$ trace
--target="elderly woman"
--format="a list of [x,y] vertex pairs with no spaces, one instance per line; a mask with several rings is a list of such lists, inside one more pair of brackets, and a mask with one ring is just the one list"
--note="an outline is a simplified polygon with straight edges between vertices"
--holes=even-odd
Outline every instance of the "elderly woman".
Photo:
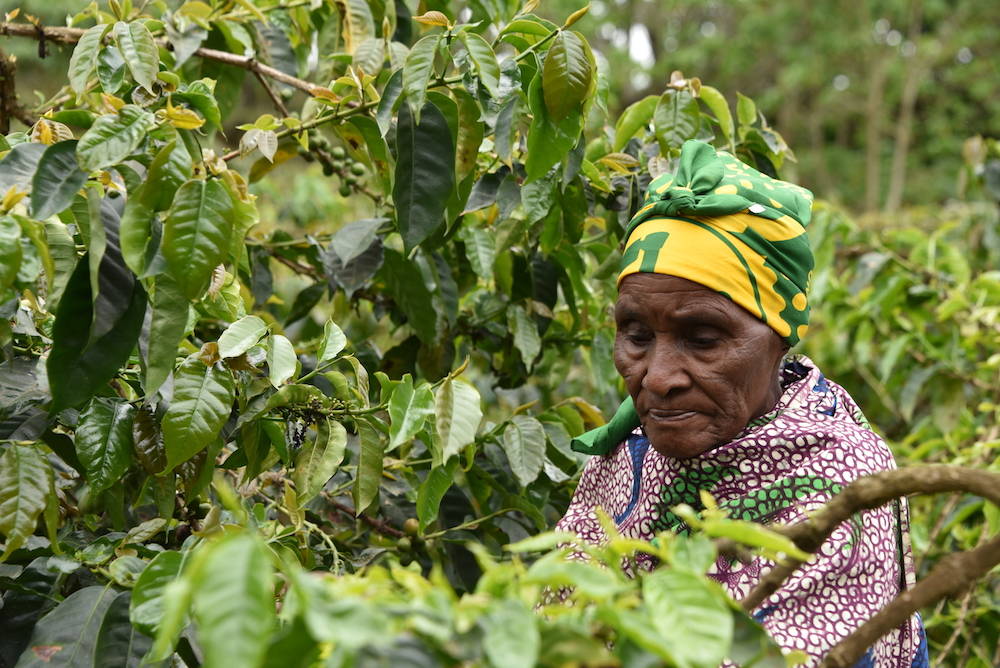
[[[859,476],[894,468],[892,454],[845,390],[829,380],[806,358],[785,358],[806,331],[809,311],[807,292],[813,259],[804,228],[810,219],[811,192],[771,178],[704,143],[690,140],[683,147],[676,175],[664,174],[651,183],[645,203],[628,225],[615,314],[617,329],[614,357],[630,396],[607,425],[576,440],[573,448],[596,456],[588,462],[570,507],[557,527],[597,543],[605,538],[594,512],[599,505],[613,518],[622,535],[649,540],[662,531],[686,531],[686,525],[670,510],[682,502],[700,509],[699,490],[706,490],[735,518],[764,523],[797,523]],[[901,503],[868,511],[839,527],[814,558],[763,603],[754,615],[783,648],[808,652],[813,663],[912,583],[905,506]],[[926,643],[919,617],[879,639],[859,665],[905,667],[927,665]],[[736,565],[721,557],[710,572],[736,600],[745,597],[772,563],[763,558]]]

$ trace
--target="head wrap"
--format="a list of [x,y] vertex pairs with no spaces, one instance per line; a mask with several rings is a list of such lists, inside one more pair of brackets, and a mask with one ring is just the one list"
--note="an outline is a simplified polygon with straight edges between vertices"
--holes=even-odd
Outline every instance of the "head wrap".
[[678,276],[716,290],[774,329],[790,345],[795,345],[806,331],[809,311],[807,289],[814,261],[804,227],[810,221],[812,196],[808,190],[770,177],[701,141],[689,140],[683,145],[676,174],[663,174],[651,182],[643,205],[629,223],[619,282],[632,273],[647,272]]
[[[725,152],[718,151],[704,142],[689,140],[683,146],[676,174],[663,174],[651,182],[643,205],[627,226],[620,281],[632,273],[647,272],[678,276],[716,290],[761,320],[793,346],[807,330],[809,309],[807,291],[814,260],[804,229],[811,217],[812,194],[802,187],[768,177]],[[632,399],[628,396],[608,423],[572,440],[572,449],[588,454],[608,454],[640,424]]]

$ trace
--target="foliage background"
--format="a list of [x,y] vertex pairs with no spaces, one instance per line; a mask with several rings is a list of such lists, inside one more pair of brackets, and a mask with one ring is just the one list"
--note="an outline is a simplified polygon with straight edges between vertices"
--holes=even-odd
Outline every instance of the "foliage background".
[[[736,90],[750,95],[796,153],[781,152],[783,175],[811,187],[821,199],[810,235],[821,267],[814,279],[814,326],[801,350],[850,390],[894,448],[900,463],[943,462],[996,467],[1000,296],[996,145],[968,138],[1000,135],[994,96],[998,59],[989,32],[996,9],[977,3],[892,2],[859,4],[856,13],[842,13],[837,3],[594,3],[590,14],[573,27],[587,36],[604,77],[609,126],[629,104],[663,92],[673,69],[699,76],[732,98]],[[345,465],[310,506],[288,497],[281,476],[262,476],[243,504],[228,498],[225,483],[209,487],[211,471],[184,482],[188,504],[161,514],[173,522],[122,540],[157,514],[157,500],[135,465],[118,499],[112,485],[97,499],[63,463],[65,498],[80,514],[62,527],[67,554],[50,558],[43,527],[5,573],[5,620],[15,614],[27,633],[40,613],[68,594],[110,581],[127,590],[155,552],[121,550],[134,543],[178,549],[191,529],[210,535],[215,524],[260,524],[305,567],[353,570],[373,559],[442,566],[438,589],[492,591],[498,607],[459,612],[458,617],[484,614],[500,628],[530,604],[541,575],[517,589],[478,580],[489,559],[465,546],[472,539],[497,556],[502,545],[549,527],[564,509],[578,462],[565,451],[565,439],[612,411],[622,392],[610,361],[609,305],[615,236],[588,236],[580,251],[580,320],[569,317],[565,290],[550,304],[535,284],[518,286],[518,275],[547,271],[535,252],[541,243],[556,248],[540,226],[555,202],[542,211],[514,210],[512,220],[537,227],[485,276],[455,253],[444,255],[463,299],[452,307],[439,301],[448,292],[435,285],[435,307],[455,308],[452,324],[459,350],[438,341],[429,355],[410,334],[415,313],[400,313],[400,288],[379,280],[353,301],[332,283],[328,247],[345,223],[380,215],[380,202],[329,171],[350,170],[318,155],[312,164],[294,157],[253,186],[261,221],[249,236],[249,258],[267,266],[268,283],[248,284],[242,300],[296,347],[305,375],[330,337],[329,319],[340,325],[354,357],[372,373],[382,369],[389,385],[411,372],[417,395],[472,357],[464,377],[481,397],[486,420],[460,468],[472,476],[437,496],[441,514],[419,511],[440,466],[425,434],[384,460],[378,497],[358,484],[363,445],[352,436]],[[1000,619],[995,578],[957,601],[924,612],[933,649],[946,665],[994,665]],[[974,545],[997,528],[997,514],[973,497],[915,502],[914,544],[923,574],[942,553]],[[1,48],[18,56],[21,104],[31,105],[28,89],[49,100],[63,84],[70,48],[51,45],[51,56],[40,62],[32,41],[6,39]],[[248,76],[214,140],[216,146],[234,147],[246,124],[274,111],[266,93]],[[241,312],[205,306],[181,357],[218,338]],[[511,442],[541,427],[546,437],[544,474],[533,464],[519,474],[510,465]],[[315,380],[327,394],[359,386],[361,376],[347,362]],[[220,546],[191,584],[223,571],[227,549],[262,557],[237,536]],[[322,435],[300,412],[282,415],[293,426],[282,436],[308,444]],[[77,3],[22,4],[49,25],[60,24]],[[386,590],[384,603],[403,606],[435,596],[414,581],[408,597]],[[346,136],[321,130],[312,143],[335,159]],[[535,11],[559,24],[578,4],[549,2]],[[554,312],[556,326],[531,338],[526,322],[548,316],[537,303]],[[377,192],[371,157],[350,155],[366,163],[361,184]],[[14,319],[17,346],[32,341],[28,323]],[[32,352],[42,351],[50,320],[35,312],[41,335]],[[72,425],[42,439],[55,452]],[[369,519],[355,522],[342,509],[364,508],[370,502]],[[245,173],[262,160],[255,154],[235,164]],[[417,517],[417,536],[401,534],[408,519]],[[496,579],[520,582],[515,566]],[[467,251],[475,238],[471,232],[453,251]],[[610,182],[617,171],[606,163],[600,167]],[[15,645],[8,646],[2,660],[13,663]],[[477,230],[484,220],[471,216],[466,227]],[[492,291],[505,295],[501,303],[489,303]],[[301,95],[285,101],[301,107]]]

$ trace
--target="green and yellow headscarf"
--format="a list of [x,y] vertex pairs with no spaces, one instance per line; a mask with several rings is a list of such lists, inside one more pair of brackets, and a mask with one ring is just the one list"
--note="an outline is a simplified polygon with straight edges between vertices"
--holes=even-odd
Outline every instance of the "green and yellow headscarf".
[[628,224],[620,281],[632,273],[649,272],[682,277],[720,292],[768,325],[791,345],[796,345],[807,329],[809,308],[807,297],[808,284],[814,262],[804,227],[810,221],[812,194],[804,188],[772,178],[705,143],[693,140],[684,143],[676,174],[662,174],[650,184],[644,204]]
[[[805,231],[811,215],[812,194],[804,188],[769,177],[706,143],[692,140],[683,145],[677,173],[660,175],[650,184],[644,204],[628,224],[619,284],[625,276],[641,272],[659,273],[684,278],[716,290],[771,327],[792,346],[798,342],[808,328],[808,285],[814,262]],[[630,396],[607,424],[573,439],[572,449],[588,454],[608,454],[640,424]]]

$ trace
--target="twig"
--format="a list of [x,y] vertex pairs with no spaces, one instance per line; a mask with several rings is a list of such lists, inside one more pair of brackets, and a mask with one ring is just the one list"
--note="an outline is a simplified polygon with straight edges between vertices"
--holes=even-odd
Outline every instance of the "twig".
[[316,280],[322,280],[324,277],[316,270],[309,266],[287,258],[274,251],[269,249],[269,253],[275,260],[291,269],[296,273],[309,276]]
[[325,500],[337,510],[353,518],[360,520],[379,533],[386,536],[394,538],[399,538],[405,536],[404,532],[396,528],[381,520],[364,515],[357,515],[354,509],[347,505],[337,501],[324,493]]
[[266,77],[260,72],[256,70],[252,70],[254,74],[265,90],[278,112],[284,117],[289,117],[290,113],[279,95],[274,90],[268,82]]
[[913,588],[901,594],[853,633],[839,643],[829,652],[821,665],[825,668],[846,668],[854,665],[869,647],[890,629],[897,627],[908,619],[914,612],[942,598],[954,595],[966,589],[1000,562],[1000,535],[981,546],[968,551],[948,555],[942,558],[928,576]]
[[[1000,474],[969,468],[944,465],[928,465],[913,468],[882,472],[856,480],[804,522],[774,529],[789,538],[804,552],[814,553],[836,528],[840,524],[859,511],[876,508],[902,496],[948,492],[964,492],[976,494],[1000,506]],[[778,589],[804,562],[788,557],[784,563],[778,564],[767,574],[741,603],[745,610],[753,610]]]
[[16,118],[29,127],[34,124],[35,119],[18,104],[15,85],[16,59],[8,55],[0,48],[0,133],[5,134],[10,131],[10,118]]
[[[243,56],[210,48],[200,47],[194,52],[196,56],[241,68],[286,84],[312,95],[317,91],[327,90],[320,86],[287,74],[277,69],[258,62],[253,56]],[[0,22],[0,35],[18,36],[69,44],[77,43],[84,33],[84,29],[64,27],[46,27],[5,22]],[[158,44],[168,45],[167,40],[159,39]]]
[[[856,480],[804,522],[776,529],[804,551],[814,553],[840,524],[859,511],[876,508],[902,496],[950,492],[965,492],[980,496],[1000,506],[1000,474],[969,468],[944,465],[928,465],[914,468],[883,472]],[[875,640],[899,624],[915,611],[944,597],[959,591],[1000,562],[1000,536],[976,549],[946,556],[919,585],[903,593],[859,629],[844,640],[830,653],[824,666],[851,666]],[[785,562],[775,565],[740,604],[749,611],[758,607],[786,581],[804,562],[788,557]]]

